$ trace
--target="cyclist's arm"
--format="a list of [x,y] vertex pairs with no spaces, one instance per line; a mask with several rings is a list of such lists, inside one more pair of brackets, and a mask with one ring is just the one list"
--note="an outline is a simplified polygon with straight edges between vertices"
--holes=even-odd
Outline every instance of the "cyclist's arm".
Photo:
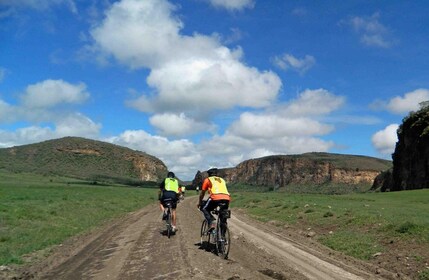
[[203,199],[205,194],[206,190],[202,190],[199,196],[199,205],[201,205]]
[[210,183],[211,184],[209,179],[207,177],[206,180],[205,178],[201,187],[201,191],[199,196],[199,200],[198,207],[202,204],[202,199],[203,201],[206,191],[211,187]]

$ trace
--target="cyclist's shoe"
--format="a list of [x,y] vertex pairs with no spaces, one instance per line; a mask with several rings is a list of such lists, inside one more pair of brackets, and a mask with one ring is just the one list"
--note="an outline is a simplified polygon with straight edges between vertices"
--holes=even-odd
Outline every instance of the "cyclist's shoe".
[[213,233],[215,231],[216,227],[216,223],[212,223],[208,231],[208,233]]
[[179,229],[176,228],[176,226],[172,226],[172,231],[175,232]]

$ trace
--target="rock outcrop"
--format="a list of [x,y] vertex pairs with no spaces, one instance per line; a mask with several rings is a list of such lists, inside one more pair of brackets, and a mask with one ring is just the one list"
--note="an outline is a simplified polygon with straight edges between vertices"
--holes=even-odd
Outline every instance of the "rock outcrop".
[[[247,160],[239,164],[235,168],[221,169],[220,174],[229,184],[236,184],[240,183],[249,185],[270,186],[277,188],[281,188],[291,184],[310,184],[319,185],[332,183],[333,184],[367,184],[371,185],[377,175],[391,166],[391,162],[384,160],[369,157],[321,153],[309,153],[301,155],[279,155]],[[198,172],[193,182],[193,186],[198,186],[206,175],[206,173]]]
[[373,189],[381,189],[381,191],[396,191],[429,188],[429,102],[421,103],[421,109],[416,112],[412,112],[404,119],[397,132],[398,138],[394,152],[392,156],[393,160],[393,169],[380,175],[374,182]]

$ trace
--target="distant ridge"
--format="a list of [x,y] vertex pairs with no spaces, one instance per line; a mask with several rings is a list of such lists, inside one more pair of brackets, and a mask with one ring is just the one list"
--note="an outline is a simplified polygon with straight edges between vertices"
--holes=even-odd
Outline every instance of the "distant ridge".
[[152,182],[157,182],[166,174],[167,168],[161,160],[151,155],[124,147],[100,141],[77,137],[65,137],[58,139],[50,140],[38,143],[7,148],[0,149],[0,169],[5,169],[14,172],[30,172],[48,175],[56,175],[72,177],[88,180],[94,180],[109,181],[123,183],[135,183],[139,181]]
[[291,157],[298,157],[311,159],[317,162],[328,162],[334,164],[336,168],[349,169],[371,170],[378,171],[384,171],[392,166],[392,161],[373,157],[360,155],[340,154],[335,153],[317,152],[312,152],[299,155],[291,155]]
[[[297,186],[304,185],[317,187],[317,186],[334,184],[347,186],[366,185],[369,189],[377,175],[392,167],[392,162],[387,160],[365,156],[327,153],[318,153],[314,152],[295,155],[275,155],[252,159],[247,160],[242,162],[235,167],[220,169],[220,174],[229,184],[242,184],[275,188],[284,188],[290,186]],[[207,174],[204,172],[198,172],[195,177],[193,183],[195,187],[201,184],[202,180]]]

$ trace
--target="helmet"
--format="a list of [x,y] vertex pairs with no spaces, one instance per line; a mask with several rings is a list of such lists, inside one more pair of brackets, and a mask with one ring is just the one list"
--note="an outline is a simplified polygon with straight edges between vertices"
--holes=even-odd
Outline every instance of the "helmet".
[[218,172],[218,169],[216,168],[212,168],[207,171],[207,172],[209,176],[216,176]]
[[167,177],[170,178],[174,178],[175,176],[175,174],[174,173],[170,171],[169,173],[168,171]]

